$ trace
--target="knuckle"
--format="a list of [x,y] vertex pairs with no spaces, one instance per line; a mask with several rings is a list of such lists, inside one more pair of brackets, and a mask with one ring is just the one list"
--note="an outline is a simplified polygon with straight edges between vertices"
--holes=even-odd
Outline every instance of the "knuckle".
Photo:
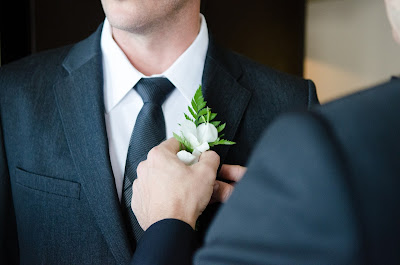
[[153,161],[158,159],[160,156],[161,152],[161,148],[158,146],[153,147],[149,152],[148,155],[148,160],[149,160]]
[[141,182],[137,179],[135,179],[132,184],[132,190],[137,190],[138,188],[139,182]]
[[153,147],[148,153],[147,158],[150,160],[155,154],[153,153],[157,152],[156,147]]
[[214,151],[208,151],[206,152],[210,159],[211,159],[219,164],[220,160],[220,156]]
[[220,164],[220,157],[217,153],[213,151],[213,153],[212,153],[216,162],[218,163],[216,164]]
[[137,178],[138,178],[144,174],[145,170],[145,163],[146,165],[145,161],[141,161],[143,162],[140,162],[137,168]]

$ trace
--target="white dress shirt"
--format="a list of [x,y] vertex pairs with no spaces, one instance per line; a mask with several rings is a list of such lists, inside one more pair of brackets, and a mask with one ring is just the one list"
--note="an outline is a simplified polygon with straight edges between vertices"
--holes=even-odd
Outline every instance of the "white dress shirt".
[[[133,67],[123,52],[116,43],[113,38],[110,24],[106,18],[103,26],[101,38],[101,48],[103,60],[104,96],[106,127],[109,145],[109,153],[119,199],[121,198],[126,160],[130,138],[137,117],[143,105],[143,102],[140,96],[133,88],[140,79],[146,76]],[[173,137],[173,132],[178,132],[179,128],[178,124],[184,120],[184,112],[189,114],[187,108],[191,100],[202,81],[202,77],[209,40],[207,25],[204,16],[200,14],[201,20],[201,27],[198,35],[189,48],[163,73],[151,77],[162,76],[168,78],[172,84],[176,87],[165,101],[162,107],[166,123],[166,128],[167,138]]]

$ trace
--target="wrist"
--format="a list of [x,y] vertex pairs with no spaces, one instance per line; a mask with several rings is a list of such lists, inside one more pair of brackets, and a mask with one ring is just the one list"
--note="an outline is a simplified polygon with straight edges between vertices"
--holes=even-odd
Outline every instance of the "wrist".
[[181,209],[182,210],[177,209],[175,210],[161,215],[157,218],[154,219],[152,223],[153,224],[161,220],[170,219],[175,219],[186,223],[192,227],[194,229],[195,229],[197,220],[198,219],[198,215],[191,213],[187,213]]

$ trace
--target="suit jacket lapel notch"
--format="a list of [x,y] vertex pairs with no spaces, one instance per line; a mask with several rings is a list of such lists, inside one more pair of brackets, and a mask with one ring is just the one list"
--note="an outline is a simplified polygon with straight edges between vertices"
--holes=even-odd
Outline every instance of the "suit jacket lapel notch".
[[[247,106],[251,97],[251,92],[240,84],[239,81],[242,74],[242,70],[239,62],[230,54],[216,45],[212,37],[210,37],[210,42],[205,64],[203,76],[203,93],[208,106],[213,110],[211,111],[218,113],[216,120],[220,121],[227,124],[223,132],[225,134],[224,139],[233,140]],[[223,163],[230,146],[218,146],[213,149],[221,156],[221,163]]]

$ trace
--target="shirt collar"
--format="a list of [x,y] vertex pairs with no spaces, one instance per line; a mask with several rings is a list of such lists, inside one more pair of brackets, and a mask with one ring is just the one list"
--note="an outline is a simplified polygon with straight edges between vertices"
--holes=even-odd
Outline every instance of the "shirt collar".
[[[131,64],[126,56],[113,39],[110,25],[106,17],[103,26],[101,40],[101,47],[103,60],[104,95],[105,109],[106,113],[110,112],[126,95],[136,84],[142,77],[146,77]],[[202,81],[202,77],[209,40],[207,25],[204,16],[200,13],[201,24],[199,33],[195,40],[181,56],[163,73],[155,76],[163,76],[169,79],[189,103]]]

